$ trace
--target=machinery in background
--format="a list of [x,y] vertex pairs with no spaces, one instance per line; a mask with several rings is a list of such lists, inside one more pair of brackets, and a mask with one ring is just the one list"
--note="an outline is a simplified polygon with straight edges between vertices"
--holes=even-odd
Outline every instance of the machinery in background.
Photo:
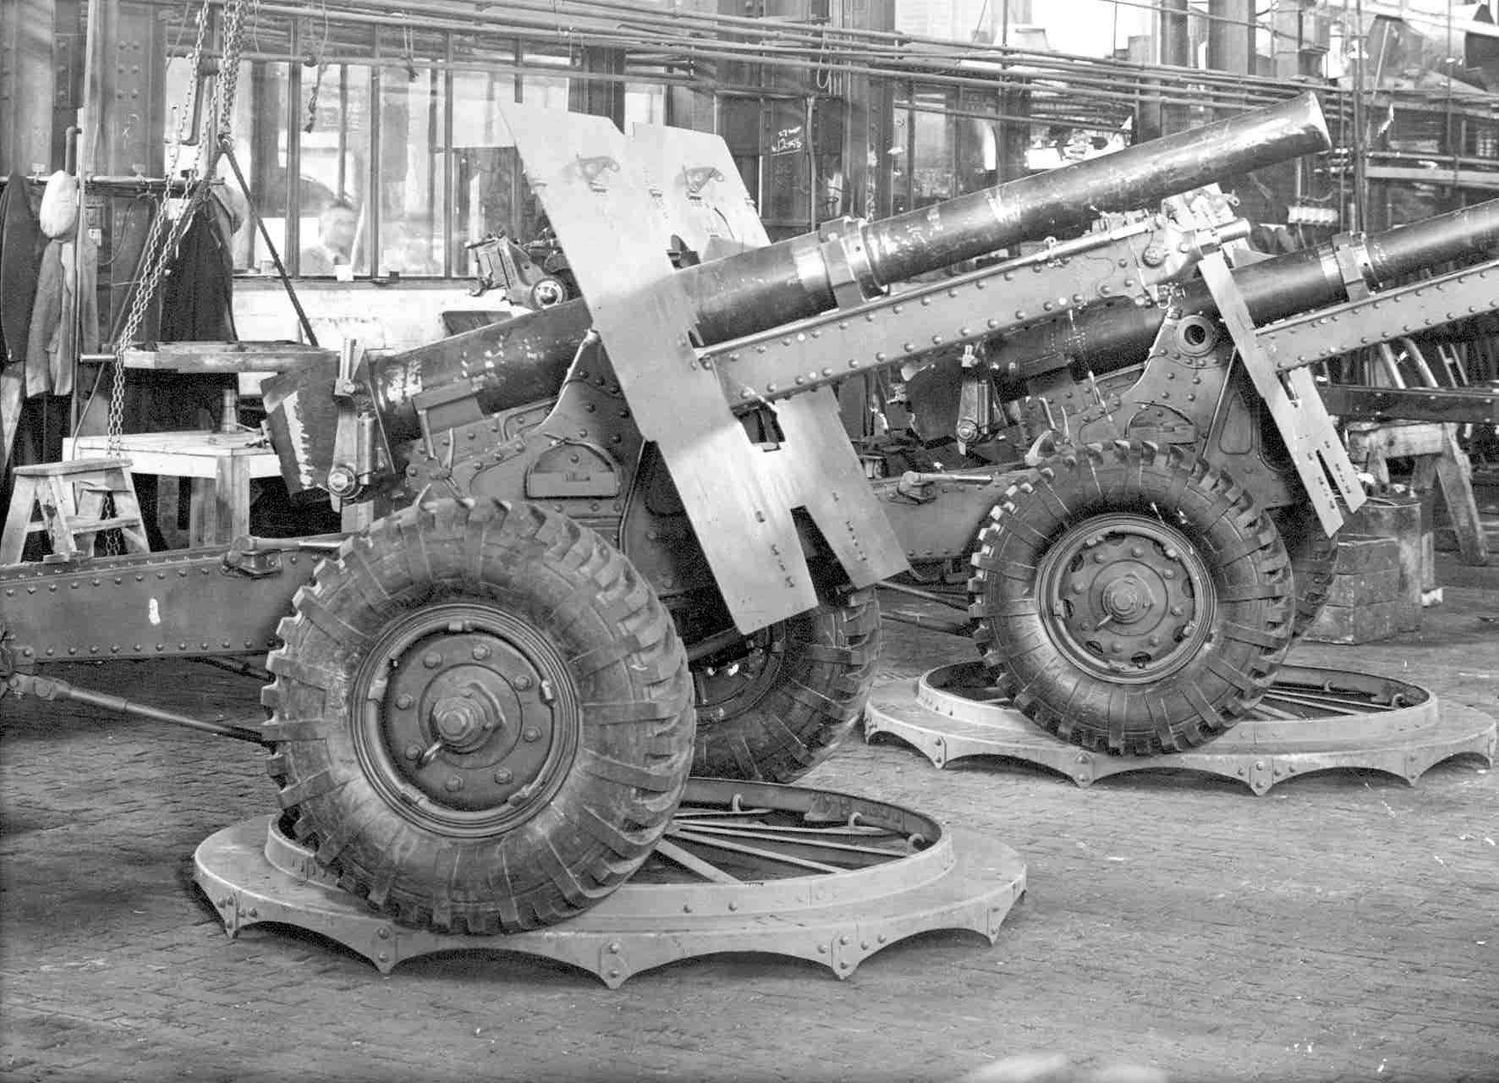
[[523,246],[503,235],[490,234],[479,240],[465,245],[474,262],[474,282],[469,291],[471,296],[478,297],[492,290],[500,290],[507,302],[515,306],[536,310],[552,307],[579,296],[576,285],[571,279],[565,256],[555,242],[544,236]]

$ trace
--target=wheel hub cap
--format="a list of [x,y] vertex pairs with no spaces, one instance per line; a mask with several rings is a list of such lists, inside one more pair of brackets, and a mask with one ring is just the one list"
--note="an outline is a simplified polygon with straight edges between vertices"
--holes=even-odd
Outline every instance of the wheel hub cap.
[[409,816],[439,821],[449,829],[493,830],[529,816],[543,805],[566,775],[577,745],[578,701],[564,663],[556,648],[528,625],[500,611],[477,605],[453,604],[420,611],[397,626],[371,654],[362,678],[363,724],[359,731],[360,749],[393,805]]
[[1124,683],[1141,683],[1160,679],[1187,662],[1206,641],[1215,604],[1214,590],[1205,561],[1180,530],[1145,515],[1121,513],[1094,517],[1064,532],[1043,558],[1037,572],[1043,622],[1057,648],[1079,667]]

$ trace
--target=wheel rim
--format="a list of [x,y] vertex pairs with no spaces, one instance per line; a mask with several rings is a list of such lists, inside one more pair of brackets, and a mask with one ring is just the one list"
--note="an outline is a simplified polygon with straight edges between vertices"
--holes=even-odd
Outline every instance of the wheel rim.
[[750,708],[777,684],[785,658],[787,635],[784,622],[752,634],[735,647],[694,663],[692,667],[696,708],[700,725],[723,721]]
[[1044,555],[1037,574],[1042,621],[1057,648],[1078,667],[1120,683],[1154,682],[1184,666],[1210,637],[1216,597],[1207,564],[1195,546],[1177,529],[1143,515],[1121,513],[1094,517],[1067,529]]
[[499,609],[481,604],[461,603],[429,607],[394,622],[379,637],[358,670],[352,697],[360,710],[353,734],[357,755],[374,789],[402,816],[429,829],[450,835],[471,837],[497,834],[520,824],[543,809],[567,776],[578,749],[581,712],[576,686],[557,647],[527,623]]

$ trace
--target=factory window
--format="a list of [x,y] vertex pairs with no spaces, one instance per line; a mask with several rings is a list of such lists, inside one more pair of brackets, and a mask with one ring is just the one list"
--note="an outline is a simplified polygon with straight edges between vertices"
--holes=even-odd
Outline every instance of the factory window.
[[[470,270],[466,245],[498,231],[526,241],[542,226],[540,210],[528,190],[499,108],[509,102],[560,110],[578,107],[578,59],[565,46],[413,29],[260,16],[240,70],[231,132],[236,160],[244,172],[254,206],[288,272],[303,278],[466,277]],[[200,146],[177,138],[191,127],[190,26],[178,36],[166,83],[166,161],[181,172],[200,164]],[[668,103],[664,86],[630,80],[619,93],[624,122],[664,123]],[[274,275],[273,253],[245,213],[234,237],[235,267],[240,273]],[[216,169],[221,197],[244,211],[244,200],[227,161]]]

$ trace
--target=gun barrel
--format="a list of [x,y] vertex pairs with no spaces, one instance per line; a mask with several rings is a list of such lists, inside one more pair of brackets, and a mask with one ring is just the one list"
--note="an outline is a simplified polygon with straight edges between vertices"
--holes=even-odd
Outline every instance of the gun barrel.
[[[849,246],[867,256],[867,276],[875,285],[886,285],[1028,240],[1087,225],[1101,213],[1140,207],[1229,175],[1328,148],[1330,141],[1318,100],[1308,92],[1286,102],[1041,174],[1016,180],[877,222],[855,224]],[[555,387],[586,326],[587,314],[578,301],[381,360],[370,372],[390,439],[410,439],[420,432],[411,398],[420,390],[467,378],[490,409],[531,400],[543,383]],[[699,339],[708,346],[819,314],[835,306],[833,277],[819,235],[810,234],[679,271],[678,277],[697,311]]]
[[[1499,246],[1499,201],[1494,199],[1365,237],[1369,276],[1375,285],[1388,284],[1414,272],[1453,260],[1470,259]],[[1062,355],[1099,372],[1137,362],[1152,343],[1165,317],[1164,311],[1112,305],[1083,311],[1065,326],[1057,324],[1015,336],[1010,348],[1024,355]],[[1288,254],[1234,269],[1234,281],[1257,325],[1344,301],[1348,295],[1333,243]],[[1197,278],[1185,286],[1178,304],[1183,315],[1217,315],[1216,305],[1204,282]]]
[[[861,226],[852,246],[868,263],[869,278],[877,285],[887,285],[1029,240],[1084,226],[1103,213],[1136,208],[1225,177],[1328,148],[1330,140],[1318,100],[1309,92],[1282,103],[1041,174],[1020,179]],[[686,270],[682,281],[699,315],[698,332],[704,344],[715,344],[825,312],[836,304],[831,276],[817,235],[806,235]]]

